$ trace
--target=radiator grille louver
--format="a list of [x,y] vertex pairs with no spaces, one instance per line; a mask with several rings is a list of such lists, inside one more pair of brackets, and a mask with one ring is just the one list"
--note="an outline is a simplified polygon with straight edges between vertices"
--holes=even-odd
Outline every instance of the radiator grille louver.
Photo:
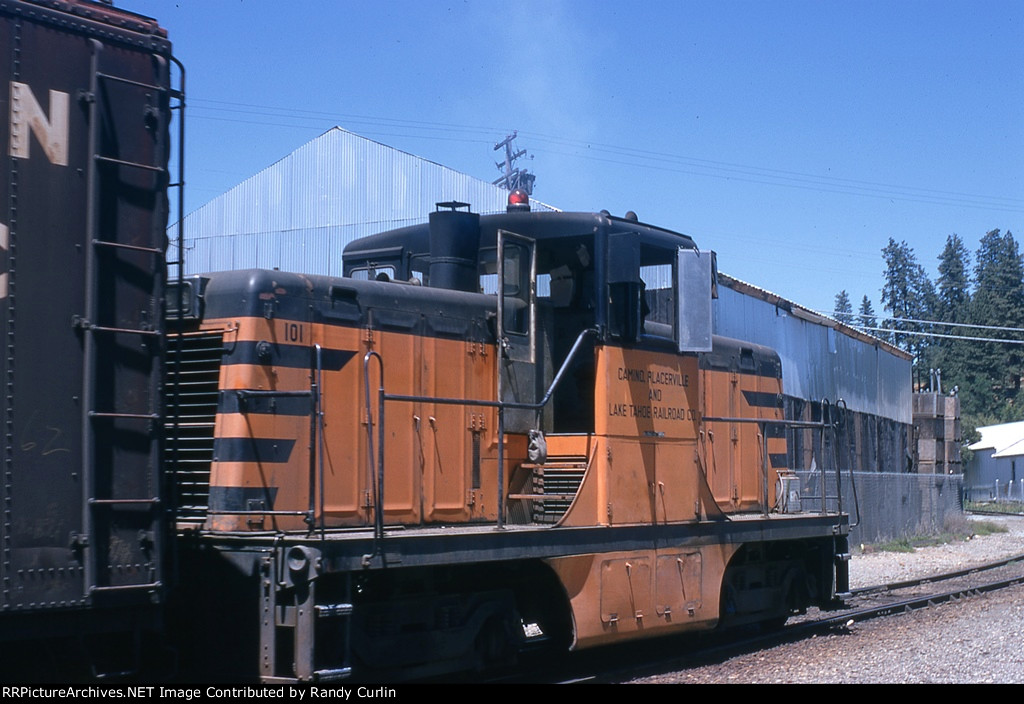
[[[168,414],[166,455],[169,475],[173,477],[177,510],[176,521],[179,529],[200,528],[206,518],[209,493],[210,469],[213,458],[214,428],[218,404],[218,384],[223,352],[223,342],[221,333],[184,334],[181,338],[172,337],[168,349],[167,416]],[[178,396],[175,400],[175,383],[177,379]],[[181,346],[180,354],[175,350],[179,342]]]

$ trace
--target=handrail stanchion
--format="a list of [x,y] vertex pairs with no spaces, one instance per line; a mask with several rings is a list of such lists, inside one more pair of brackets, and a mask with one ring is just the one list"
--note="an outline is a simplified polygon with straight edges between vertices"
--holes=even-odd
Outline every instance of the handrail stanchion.
[[498,496],[497,524],[496,528],[501,531],[504,527],[505,500],[504,495],[504,410],[502,405],[497,406],[498,430],[498,484],[497,488]]
[[322,380],[322,346],[317,342],[315,346],[316,362],[316,387],[315,410],[317,418],[317,448],[318,460],[320,521],[321,539],[325,539],[325,501],[324,478],[324,458],[325,454],[324,441],[324,416],[322,402],[323,389]]
[[[854,504],[854,510],[856,517],[856,522],[849,524],[851,529],[858,526],[860,522],[859,501],[854,473],[855,458],[851,455],[849,463],[849,474]],[[835,404],[842,422],[843,434],[844,440],[849,430],[849,416],[848,407],[844,399],[840,398]],[[849,443],[845,442],[846,446],[849,447]]]
[[824,460],[825,454],[826,432],[827,424],[825,420],[826,402],[824,399],[820,406],[821,424],[820,438],[821,458],[819,471],[820,475],[821,501],[820,512],[824,515],[828,514],[827,505],[827,492],[826,483],[825,464]]
[[[367,455],[369,478],[374,487],[374,510],[375,516],[374,539],[374,552],[370,557],[382,554],[380,543],[384,536],[383,504],[383,421],[384,385],[384,375],[383,362],[380,354],[374,350],[369,350],[365,355],[363,360],[367,431]],[[377,359],[380,374],[379,393],[379,406],[380,442],[378,467],[374,468],[374,461],[373,424],[371,406],[369,364],[372,357]]]
[[768,475],[768,450],[767,425],[759,421],[758,426],[761,440],[762,458],[762,495],[763,515],[767,517],[770,511],[769,500]]

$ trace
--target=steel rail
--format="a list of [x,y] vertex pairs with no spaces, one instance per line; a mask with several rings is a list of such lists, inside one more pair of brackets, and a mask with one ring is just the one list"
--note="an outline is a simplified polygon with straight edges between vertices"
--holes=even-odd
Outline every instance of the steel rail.
[[850,590],[847,594],[852,597],[901,589],[949,580],[975,574],[1009,565],[1018,562],[1024,561],[1024,553],[1007,558],[960,570],[909,580],[865,587]]

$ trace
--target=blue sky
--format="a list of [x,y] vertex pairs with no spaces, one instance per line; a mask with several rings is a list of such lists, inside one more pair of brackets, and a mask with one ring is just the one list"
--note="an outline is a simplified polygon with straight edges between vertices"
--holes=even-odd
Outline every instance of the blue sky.
[[636,211],[643,220],[692,235],[702,247],[718,251],[720,269],[818,310],[831,310],[835,293],[846,288],[856,305],[866,293],[880,311],[881,251],[890,237],[909,242],[932,277],[947,235],[958,233],[973,251],[983,233],[996,227],[1024,238],[1024,2],[942,0],[621,2],[475,0],[366,2],[294,0],[118,0],[117,5],[161,20],[188,72],[187,210],[198,207],[335,125],[489,181],[497,177],[493,144],[518,129],[517,145],[535,157],[525,165],[537,175],[534,197],[566,210]]

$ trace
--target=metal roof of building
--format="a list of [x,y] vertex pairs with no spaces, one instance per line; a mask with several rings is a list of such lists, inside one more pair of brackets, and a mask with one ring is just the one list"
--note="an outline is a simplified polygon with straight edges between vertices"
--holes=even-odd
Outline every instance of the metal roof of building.
[[[509,192],[495,185],[363,137],[336,126],[185,217],[184,225],[186,272],[191,273],[248,268],[271,268],[317,274],[342,275],[341,251],[347,243],[359,237],[425,221],[437,202],[457,200],[470,203],[476,213],[504,212]],[[532,199],[533,210],[556,210]]]
[[898,357],[912,362],[913,356],[885,340],[842,322],[832,317],[812,310],[802,305],[758,286],[719,272],[719,282],[736,291],[782,308],[796,317],[811,323],[834,329],[848,336],[870,345],[878,347]]
[[973,451],[977,451],[990,449],[995,450],[994,457],[999,457],[1024,455],[1024,421],[1007,423],[976,428],[982,437],[978,442],[973,443],[968,447]]
[[841,398],[851,410],[870,413],[908,424],[912,423],[912,356],[883,341],[758,287],[719,273],[719,298],[714,309],[714,330],[718,334],[757,343],[775,349],[782,361],[785,394],[808,400],[827,399],[835,404]]

